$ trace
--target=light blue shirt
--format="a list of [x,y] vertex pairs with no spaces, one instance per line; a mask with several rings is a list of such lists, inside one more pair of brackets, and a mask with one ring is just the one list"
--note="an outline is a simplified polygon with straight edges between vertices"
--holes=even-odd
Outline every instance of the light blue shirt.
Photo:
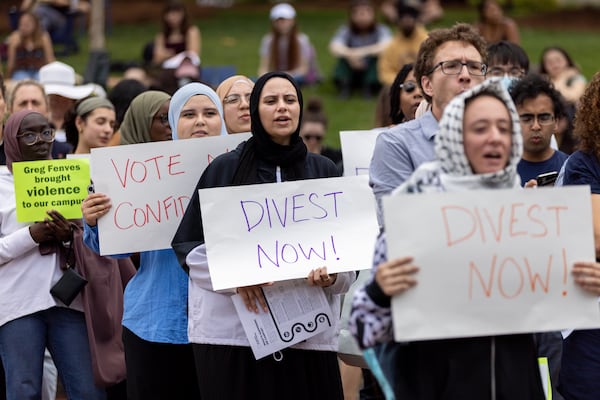
[[[187,331],[188,321],[187,311],[188,291],[188,277],[181,267],[172,249],[140,252],[140,268],[127,285],[124,294],[124,310],[122,324],[140,338],[151,342],[175,344],[189,344]],[[99,253],[99,243],[97,226],[91,227],[84,223],[84,243],[94,251]],[[117,258],[128,257],[128,254],[111,256]]]
[[377,201],[377,214],[379,225],[383,227],[383,219],[381,205],[381,198],[391,192],[409,178],[419,165],[435,159],[434,142],[435,135],[439,128],[438,122],[430,110],[421,117],[395,126],[381,133],[377,138],[369,170],[369,182]]

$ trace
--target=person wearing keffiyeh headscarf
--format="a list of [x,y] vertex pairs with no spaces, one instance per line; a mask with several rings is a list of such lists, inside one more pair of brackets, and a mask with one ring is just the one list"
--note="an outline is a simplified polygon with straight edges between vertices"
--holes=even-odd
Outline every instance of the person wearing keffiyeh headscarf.
[[[409,256],[387,261],[386,232],[380,235],[375,246],[374,265],[370,281],[354,295],[350,320],[350,329],[362,348],[375,347],[383,374],[381,386],[390,390],[396,398],[407,398],[420,400],[449,399],[544,399],[533,334],[522,334],[439,340],[428,340],[403,343],[394,343],[390,301],[392,297],[411,289],[417,282],[418,270]],[[445,108],[435,140],[436,161],[422,164],[409,179],[393,192],[392,196],[429,192],[450,192],[483,189],[520,189],[520,180],[516,170],[522,151],[522,141],[518,114],[509,94],[497,79],[490,79],[455,97]]]
[[[328,158],[308,152],[299,134],[302,114],[302,94],[292,77],[283,72],[272,72],[262,76],[257,80],[250,97],[251,131],[252,137],[232,151],[214,159],[201,177],[181,223],[173,240],[172,245],[183,267],[189,270],[190,279],[189,306],[189,337],[193,345],[201,397],[205,400],[252,398],[271,399],[343,399],[337,356],[337,322],[333,322],[331,328],[307,340],[261,360],[255,359],[231,299],[235,290],[213,291],[207,262],[198,192],[199,188],[267,183],[305,179],[333,177],[339,175],[335,166]],[[339,316],[341,294],[347,291],[355,276],[354,271],[329,275],[324,267],[302,282],[322,286],[334,316]],[[260,292],[260,285],[237,289],[249,309],[259,310],[250,293]],[[237,243],[231,242],[231,250],[235,251]]]

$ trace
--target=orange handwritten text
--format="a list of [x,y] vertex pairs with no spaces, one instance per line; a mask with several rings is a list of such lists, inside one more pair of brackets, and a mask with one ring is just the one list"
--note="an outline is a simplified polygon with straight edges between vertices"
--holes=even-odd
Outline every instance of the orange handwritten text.
[[514,299],[525,293],[532,293],[545,294],[554,293],[558,290],[557,286],[560,281],[560,289],[562,289],[562,297],[568,293],[564,289],[567,283],[567,264],[566,249],[562,248],[560,257],[550,254],[545,262],[541,263],[536,259],[534,263],[529,256],[518,257],[505,257],[500,259],[496,253],[492,256],[489,266],[478,265],[473,261],[469,262],[469,299],[500,297],[506,299]]
[[451,205],[444,206],[440,209],[444,227],[447,247],[451,247],[468,241],[475,240],[482,243],[492,240],[498,243],[510,238],[522,237],[543,238],[552,235],[559,237],[561,233],[561,211],[568,210],[566,206],[555,205],[551,206],[542,206],[535,204],[513,203],[513,204],[496,207],[477,207],[468,208],[463,206]]

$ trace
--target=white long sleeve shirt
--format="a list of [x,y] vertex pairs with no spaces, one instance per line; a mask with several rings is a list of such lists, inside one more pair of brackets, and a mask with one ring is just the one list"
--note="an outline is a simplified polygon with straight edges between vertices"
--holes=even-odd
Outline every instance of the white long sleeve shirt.
[[[50,289],[62,276],[58,254],[41,255],[38,248],[38,244],[32,238],[29,229],[29,224],[17,222],[13,175],[7,170],[1,168],[0,173],[0,326],[15,319],[55,306],[64,306],[49,293]],[[82,311],[80,296],[79,295],[70,307]]]

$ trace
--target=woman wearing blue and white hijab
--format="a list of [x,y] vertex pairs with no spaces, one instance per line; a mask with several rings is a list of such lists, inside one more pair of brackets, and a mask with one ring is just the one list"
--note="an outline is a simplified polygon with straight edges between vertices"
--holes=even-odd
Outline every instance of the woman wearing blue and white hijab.
[[[379,358],[385,379],[381,386],[390,388],[396,398],[421,400],[450,399],[544,399],[533,334],[522,334],[441,340],[429,340],[405,343],[394,343],[390,301],[392,297],[411,289],[418,282],[418,268],[410,255],[387,261],[386,233],[382,233],[376,242],[372,278],[364,287],[355,293],[350,321],[350,328],[362,348],[378,346]],[[444,110],[435,144],[436,160],[420,166],[406,182],[396,190],[395,194],[513,188],[520,188],[520,181],[516,168],[522,153],[522,141],[519,118],[510,96],[498,80],[488,80],[453,99]]]
[[223,117],[223,109],[220,100],[215,91],[208,86],[201,83],[193,82],[182,87],[174,93],[172,98],[168,116],[170,126],[171,126],[174,140],[200,137],[226,135],[227,132]]

